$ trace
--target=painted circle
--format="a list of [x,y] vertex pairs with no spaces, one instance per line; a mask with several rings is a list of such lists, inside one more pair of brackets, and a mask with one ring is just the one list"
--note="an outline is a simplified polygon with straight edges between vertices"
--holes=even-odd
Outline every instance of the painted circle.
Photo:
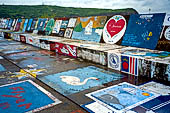
[[128,63],[127,62],[123,62],[123,67],[124,69],[128,69]]
[[113,68],[119,68],[119,57],[115,54],[110,54],[109,57],[109,65]]
[[148,93],[142,93],[142,95],[147,96],[151,95]]
[[167,40],[170,40],[170,27],[168,27],[165,31],[164,35]]
[[112,17],[106,22],[106,23],[103,30],[103,40],[107,43],[114,44],[120,40],[124,34],[126,29],[126,21],[124,17],[120,15],[116,15]]

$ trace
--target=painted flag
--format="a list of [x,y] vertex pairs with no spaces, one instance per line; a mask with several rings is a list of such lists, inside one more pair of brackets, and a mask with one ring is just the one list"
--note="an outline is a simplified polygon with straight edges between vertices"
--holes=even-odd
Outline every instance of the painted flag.
[[121,70],[122,72],[129,73],[129,56],[121,56]]
[[121,66],[121,71],[129,74],[136,75],[137,77],[138,73],[138,59],[133,57],[125,56],[121,56],[121,63],[122,61]]
[[133,57],[130,57],[129,64],[129,74],[136,75],[137,77],[138,73],[138,59]]

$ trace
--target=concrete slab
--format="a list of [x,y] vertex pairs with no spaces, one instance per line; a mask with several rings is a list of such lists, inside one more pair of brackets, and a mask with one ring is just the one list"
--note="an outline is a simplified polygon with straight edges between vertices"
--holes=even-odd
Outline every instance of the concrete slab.
[[57,54],[56,56],[55,52],[53,52],[45,50],[38,50],[40,51],[35,51],[23,52],[11,54],[6,56],[9,59],[20,67],[24,69],[27,69],[27,71],[32,72],[36,72],[37,76],[40,75],[47,75],[55,73],[60,72],[71,69],[76,69],[76,68],[85,66],[89,65],[89,64],[81,62],[76,59],[72,58],[69,58],[65,56],[59,55]]

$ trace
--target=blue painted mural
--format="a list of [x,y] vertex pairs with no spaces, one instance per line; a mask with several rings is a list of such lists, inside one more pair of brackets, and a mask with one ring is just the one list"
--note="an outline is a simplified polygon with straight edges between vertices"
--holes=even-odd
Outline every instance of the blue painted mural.
[[86,67],[73,70],[70,70],[68,71],[55,74],[42,77],[38,78],[42,81],[47,84],[51,87],[55,89],[57,91],[63,94],[64,95],[68,95],[79,92],[83,90],[88,89],[92,87],[101,85],[105,83],[111,82],[112,81],[117,80],[123,77],[124,76],[116,73],[115,73],[107,71],[104,70],[93,66],[90,66]]
[[40,31],[44,31],[45,24],[47,20],[46,18],[42,19],[44,18],[40,18],[38,19],[37,30]]
[[31,26],[33,21],[33,19],[29,19],[28,24],[26,30],[26,31],[30,31],[31,30]]
[[39,19],[33,19],[31,27],[31,31],[35,30],[36,28],[36,24],[38,20]]
[[131,112],[140,113],[170,113],[170,108],[169,110],[170,104],[170,95],[166,95],[168,96],[161,96],[154,99],[141,105],[134,108],[129,111],[129,113]]
[[24,26],[23,25],[23,30],[21,31],[25,32],[28,22],[28,19],[25,19]]
[[142,90],[135,86],[125,82],[117,85],[113,86],[100,90],[99,90],[86,95],[88,96],[94,100],[96,101],[100,101],[101,104],[117,113],[123,113],[127,110],[126,109],[130,108],[134,106],[136,106],[152,99],[157,97],[159,95],[143,90]]
[[40,108],[47,105],[54,103],[54,101],[45,94],[34,85],[31,82],[27,81],[23,81],[25,82],[14,83],[16,84],[11,84],[3,86],[0,86],[0,92],[1,90],[0,97],[0,112],[3,113],[21,113],[30,111],[35,109]]
[[158,40],[160,36],[165,15],[164,13],[160,14],[151,14],[131,15],[129,20],[127,29],[123,38],[122,45],[127,46],[133,46],[138,47],[151,49],[155,49],[158,42]]
[[13,19],[10,19],[8,25],[8,27],[6,28],[10,29],[12,25],[13,21]]

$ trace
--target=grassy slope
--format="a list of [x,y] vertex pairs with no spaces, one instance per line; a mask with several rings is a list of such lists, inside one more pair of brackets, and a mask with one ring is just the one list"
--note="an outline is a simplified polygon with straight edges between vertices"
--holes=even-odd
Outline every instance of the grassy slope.
[[9,18],[22,18],[20,17],[27,18],[37,18],[39,17],[43,18],[66,17],[84,16],[102,15],[106,15],[121,14],[125,15],[132,14],[136,14],[137,12],[137,11],[131,8],[123,9],[112,10],[110,9],[105,9],[87,8],[77,8],[67,7],[51,6],[45,5],[29,6],[19,5],[21,6],[13,5],[0,5],[0,18],[4,18],[2,17]]

